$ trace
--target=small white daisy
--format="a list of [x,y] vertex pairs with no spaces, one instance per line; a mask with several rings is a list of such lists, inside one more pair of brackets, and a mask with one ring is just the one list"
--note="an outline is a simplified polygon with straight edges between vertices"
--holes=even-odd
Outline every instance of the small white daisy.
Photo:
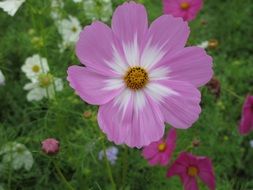
[[24,90],[25,90],[29,91],[27,95],[27,100],[30,101],[39,101],[43,99],[44,98],[53,98],[55,95],[55,91],[62,91],[63,87],[63,83],[62,79],[54,77],[50,74],[42,74],[38,77],[38,81],[34,82],[28,83],[24,86]]
[[84,7],[85,13],[87,18],[91,20],[102,20],[103,22],[107,22],[111,17],[113,9],[112,10],[112,5],[111,0],[95,0],[97,1],[91,0],[87,0],[85,1],[84,2]]
[[5,77],[0,69],[0,86],[4,85],[5,83]]
[[3,147],[0,151],[0,155],[2,156],[2,163],[5,164],[10,164],[13,169],[16,170],[23,168],[28,171],[32,168],[34,161],[33,157],[31,153],[26,147],[25,145],[16,142],[12,142],[5,145]]
[[17,11],[20,7],[25,1],[26,0],[4,0],[6,1],[1,1],[0,4],[0,8],[1,8],[11,16],[14,16]]
[[26,74],[27,78],[34,82],[38,80],[37,79],[40,74],[49,72],[49,69],[47,59],[39,56],[40,55],[36,54],[32,56],[27,58],[24,65],[21,68],[22,71]]
[[63,39],[63,44],[66,45],[72,45],[77,41],[79,37],[79,33],[80,33],[82,29],[80,23],[78,19],[72,16],[69,16],[69,19],[64,19],[60,21],[59,20],[58,27],[59,33],[60,33]]

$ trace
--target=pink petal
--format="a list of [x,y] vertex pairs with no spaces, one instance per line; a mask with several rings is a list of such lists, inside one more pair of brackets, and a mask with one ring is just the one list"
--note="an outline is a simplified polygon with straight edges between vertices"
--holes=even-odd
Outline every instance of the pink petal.
[[151,166],[157,165],[158,164],[163,165],[167,165],[163,163],[165,162],[161,162],[162,155],[159,155],[159,152],[158,155],[156,155],[152,158],[149,160],[148,161]]
[[165,86],[173,90],[176,94],[170,94],[165,98],[161,104],[160,109],[161,109],[167,123],[176,128],[180,128],[185,129],[191,127],[194,122],[199,118],[199,115],[201,111],[200,105],[199,105],[201,97],[200,93],[198,89],[192,85],[186,82],[175,81],[171,81],[167,80],[168,81],[161,81],[160,83]]
[[184,186],[184,190],[199,190],[197,182],[197,179],[193,177],[188,177],[187,175],[187,181],[183,181]]
[[124,43],[128,43],[133,41],[136,35],[139,44],[143,43],[142,42],[143,37],[145,36],[148,29],[148,22],[146,10],[144,6],[136,3],[132,1],[130,2],[126,2],[122,5],[116,8],[116,9],[113,15],[112,22],[112,28],[114,35]]
[[171,146],[170,147],[171,148],[172,148],[171,145],[173,145],[174,148],[176,144],[176,141],[177,137],[176,130],[175,128],[171,128],[168,133],[167,139],[166,140],[166,144]]
[[104,87],[106,87],[106,83],[105,81],[109,79],[109,78],[96,73],[92,71],[85,67],[75,66],[70,66],[68,69],[68,75],[67,80],[69,81],[70,85],[82,99],[90,104],[100,105],[108,102],[111,100],[121,92],[121,88],[108,90]]
[[160,155],[160,160],[159,164],[163,166],[164,166],[168,165],[169,161],[170,161],[171,157],[173,151],[170,151],[166,152]]
[[252,131],[253,129],[253,96],[247,96],[247,98],[245,100],[242,111],[242,116],[239,128],[239,131],[241,135],[245,135]]
[[198,160],[198,167],[200,171],[199,174],[199,176],[204,183],[208,185],[207,186],[211,189],[209,190],[214,190],[215,188],[215,179],[214,172],[212,167],[212,163],[210,159],[206,157],[199,157]]
[[168,169],[167,173],[167,177],[171,177],[175,175],[181,175],[185,173],[186,173],[187,170],[185,166],[181,164],[180,163],[180,162],[175,161],[169,169]]
[[203,48],[193,47],[188,47],[181,50],[174,53],[175,54],[169,54],[165,59],[164,57],[164,62],[160,63],[159,66],[163,67],[167,67],[170,71],[169,76],[171,80],[176,80],[189,82],[193,84],[194,86],[199,87],[204,85],[211,79],[213,74],[212,65],[212,58],[208,55],[206,53],[204,49]]
[[147,146],[144,147],[142,153],[143,157],[146,159],[150,159],[159,153],[158,149],[158,145],[163,141],[159,141],[157,142],[153,142]]
[[143,54],[142,63],[141,63],[143,66],[150,67],[154,66],[159,60],[155,60],[150,63],[150,65],[146,66],[147,65],[143,59],[152,59],[148,57],[153,55],[157,57],[156,53],[157,54],[158,54],[161,58],[168,53],[182,49],[185,45],[187,41],[190,31],[187,22],[185,22],[180,18],[175,18],[170,15],[163,15],[154,21],[151,25],[148,32],[148,36],[147,38],[148,40],[142,54]]
[[213,174],[214,173],[204,172],[201,171],[199,174],[199,176],[204,183],[208,186],[210,190],[215,190],[215,185],[216,187],[215,182],[215,178]]
[[[100,106],[98,114],[98,122],[100,127],[107,135],[108,139],[118,144],[124,143],[131,147],[136,147],[138,148],[149,145],[152,142],[159,141],[157,140],[161,139],[164,133],[164,126],[162,114],[158,106],[147,97],[139,95],[137,97],[137,93],[129,90],[131,94],[130,93],[131,98],[124,98],[120,101],[116,98],[110,102],[104,105]],[[125,102],[126,106],[121,104],[118,102]]]
[[81,63],[85,65],[91,69],[97,72],[107,76],[114,76],[116,75],[110,67],[109,67],[107,62],[111,62],[113,59],[113,37],[111,29],[106,25],[101,22],[97,21],[88,26],[86,26],[80,34],[80,37],[76,45],[76,52],[77,56],[81,62]]

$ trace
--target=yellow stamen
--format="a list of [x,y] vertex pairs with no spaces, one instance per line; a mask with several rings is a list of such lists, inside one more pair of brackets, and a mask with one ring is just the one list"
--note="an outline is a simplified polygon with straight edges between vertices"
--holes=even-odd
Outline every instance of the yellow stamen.
[[145,87],[149,80],[148,75],[148,73],[143,68],[139,67],[133,67],[131,68],[130,68],[124,77],[124,81],[125,81],[127,87],[133,90],[138,90],[144,87]]
[[38,73],[40,70],[40,66],[36,65],[35,64],[32,68],[32,71],[36,73]]
[[188,166],[187,174],[192,177],[193,177],[197,176],[199,171],[197,170],[199,169],[194,166],[190,166],[189,168]]
[[184,10],[188,10],[190,8],[190,4],[187,2],[182,2],[180,5],[181,9]]
[[166,149],[166,143],[162,142],[164,143],[160,143],[158,146],[159,153],[160,152],[164,152]]

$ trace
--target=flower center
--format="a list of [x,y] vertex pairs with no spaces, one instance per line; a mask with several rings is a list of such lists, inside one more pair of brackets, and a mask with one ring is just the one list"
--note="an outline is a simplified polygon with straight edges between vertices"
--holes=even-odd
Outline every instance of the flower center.
[[40,67],[38,65],[34,65],[32,68],[32,71],[36,73],[38,73],[40,71]]
[[184,10],[188,10],[190,8],[190,4],[187,2],[182,2],[180,5],[181,9]]
[[133,90],[138,90],[144,87],[148,82],[149,81],[148,74],[143,68],[136,66],[138,67],[133,67],[129,69],[124,77],[124,80],[126,84],[126,86]]
[[192,177],[195,177],[198,173],[199,171],[197,170],[199,169],[194,166],[190,166],[189,168],[188,166],[187,174]]
[[72,30],[73,32],[77,32],[77,28],[74,26],[73,25]]
[[159,144],[158,147],[159,152],[164,152],[166,149],[166,143],[163,142]]
[[53,76],[50,74],[43,74],[39,76],[39,84],[42,88],[46,88],[50,85],[52,84],[53,80]]

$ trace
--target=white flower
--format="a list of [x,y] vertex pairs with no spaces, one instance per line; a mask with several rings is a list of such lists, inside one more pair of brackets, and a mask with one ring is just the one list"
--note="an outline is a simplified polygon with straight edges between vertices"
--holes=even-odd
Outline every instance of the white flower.
[[5,84],[5,77],[0,69],[0,86]]
[[204,49],[208,48],[209,44],[209,42],[207,41],[203,41],[202,43],[197,45],[197,47],[203,48]]
[[25,146],[25,145],[15,142],[14,142],[6,144],[2,149],[1,148],[0,155],[3,156],[2,161],[5,164],[11,164],[11,165],[14,170],[18,170],[22,168],[23,168],[28,171],[32,168],[33,162],[34,162],[33,157],[31,153]]
[[84,7],[85,13],[87,18],[91,20],[101,20],[105,22],[107,22],[111,17],[113,9],[112,10],[112,5],[111,0],[88,0],[84,1]]
[[251,141],[249,142],[251,147],[253,148],[253,140],[249,140]]
[[60,21],[59,20],[58,27],[59,33],[60,33],[63,39],[63,42],[64,46],[68,45],[72,45],[77,41],[79,37],[79,33],[80,33],[82,29],[80,23],[78,19],[72,16],[69,16],[69,19],[64,19]]
[[11,16],[14,16],[17,11],[20,7],[25,1],[26,0],[7,0],[0,2],[0,8],[1,8]]
[[47,59],[39,56],[40,55],[36,54],[32,56],[27,58],[24,65],[21,67],[22,71],[26,74],[27,78],[34,82],[38,80],[37,79],[40,74],[49,72],[49,69]]
[[55,95],[55,91],[62,91],[63,87],[63,83],[62,79],[54,77],[50,74],[41,74],[38,79],[38,81],[34,82],[28,83],[24,86],[24,90],[28,90],[27,99],[29,101],[39,101],[43,99],[44,98],[53,98]]
[[64,2],[61,0],[52,0],[51,5],[51,17],[55,20],[61,19],[60,18],[60,11],[64,6]]

